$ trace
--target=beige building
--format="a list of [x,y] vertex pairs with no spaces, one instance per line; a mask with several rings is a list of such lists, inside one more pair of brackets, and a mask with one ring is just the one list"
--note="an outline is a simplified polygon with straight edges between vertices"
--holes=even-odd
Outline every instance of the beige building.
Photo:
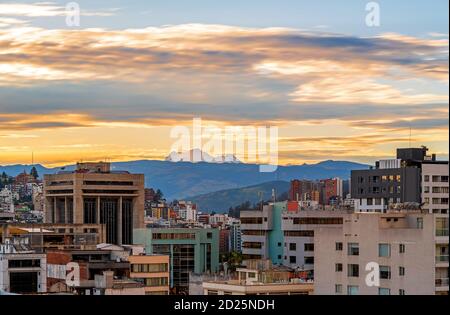
[[443,164],[429,163],[424,163],[422,166],[422,201],[423,205],[422,208],[427,210],[431,213],[441,213],[448,214],[449,206],[449,167],[448,163]]
[[203,282],[204,295],[308,295],[313,294],[314,287],[312,282],[302,282],[298,279],[291,279],[292,274],[289,268],[283,267],[274,267],[270,260],[257,260],[249,260],[243,261],[247,268],[239,268],[236,270],[237,274],[237,279],[222,281],[209,281]]
[[133,255],[128,257],[128,260],[130,264],[130,278],[144,284],[144,290],[146,295],[168,295],[170,290],[169,286],[170,284],[170,272],[169,263],[170,257],[167,255]]
[[131,174],[121,171],[111,171],[110,163],[78,163],[75,172],[61,172],[50,175],[44,175],[45,223],[104,224],[106,227],[106,242],[120,245],[133,243],[133,228],[144,228],[144,174]]
[[[422,213],[417,210],[408,212],[368,213],[357,213],[346,215],[342,226],[316,228],[315,233],[315,279],[314,286],[315,294],[322,295],[423,295],[448,294],[449,287],[448,283],[448,215]],[[366,282],[366,277],[373,269],[365,270],[371,262],[379,265],[379,286],[369,286]]]

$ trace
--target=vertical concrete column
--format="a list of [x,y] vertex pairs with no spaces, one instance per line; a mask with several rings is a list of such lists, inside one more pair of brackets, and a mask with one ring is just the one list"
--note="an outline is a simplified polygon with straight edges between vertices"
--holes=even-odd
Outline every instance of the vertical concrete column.
[[55,197],[53,197],[53,211],[54,215],[53,217],[54,219],[52,223],[58,223],[59,221],[59,217],[57,209],[57,198]]
[[100,200],[101,202],[100,196],[97,196],[96,207],[96,223],[99,224],[100,224]]
[[122,223],[123,225],[122,218],[122,211],[123,211],[122,207],[122,203],[123,199],[121,195],[119,198],[118,216],[117,225],[117,241],[119,245],[122,245]]

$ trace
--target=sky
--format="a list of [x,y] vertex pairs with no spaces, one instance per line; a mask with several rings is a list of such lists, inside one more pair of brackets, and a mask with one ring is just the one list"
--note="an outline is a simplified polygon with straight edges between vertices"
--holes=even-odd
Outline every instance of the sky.
[[0,1],[0,165],[32,162],[53,166],[89,160],[111,160],[164,159],[171,151],[175,140],[170,133],[178,126],[192,127],[192,118],[201,118],[204,125],[223,130],[230,126],[278,126],[279,164],[300,164],[332,159],[372,163],[377,159],[393,157],[396,147],[425,146],[442,158],[448,159],[448,1],[377,1],[380,9],[380,26],[371,27],[366,24],[366,1],[357,0],[337,1],[271,1],[267,0],[227,1],[186,0],[173,1],[109,0],[105,1],[76,1],[81,10],[80,26],[67,25],[66,1],[41,2],[31,1]]

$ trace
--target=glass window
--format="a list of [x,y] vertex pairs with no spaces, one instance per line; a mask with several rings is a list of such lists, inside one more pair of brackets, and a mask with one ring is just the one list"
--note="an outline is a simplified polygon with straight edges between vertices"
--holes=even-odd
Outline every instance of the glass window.
[[359,243],[348,243],[348,255],[354,256],[358,256],[359,254]]
[[379,257],[390,257],[390,244],[379,244]]
[[390,267],[388,266],[380,266],[380,279],[391,279],[391,274]]
[[290,258],[289,259],[291,264],[295,264],[296,262],[296,256],[290,256]]
[[289,250],[294,251],[296,250],[296,243],[290,243],[289,246]]
[[335,293],[338,294],[342,294],[342,284],[336,284],[335,287]]
[[405,268],[401,266],[399,268],[399,276],[404,276],[405,274]]
[[379,288],[379,295],[390,295],[390,289],[388,288]]
[[359,277],[359,265],[357,264],[348,264],[348,277]]
[[343,270],[343,265],[341,263],[337,263],[336,265],[335,263],[335,272],[342,272]]
[[406,295],[405,290],[403,289],[399,289],[399,295]]
[[347,286],[347,294],[350,295],[358,295],[359,293],[359,287],[357,286]]
[[429,182],[430,180],[430,176],[429,175],[425,175],[424,178],[424,182]]
[[406,249],[406,245],[404,244],[399,244],[399,253],[405,253]]
[[343,249],[343,243],[341,242],[336,242],[336,251],[342,251]]
[[423,218],[417,218],[417,228],[419,229],[423,229]]

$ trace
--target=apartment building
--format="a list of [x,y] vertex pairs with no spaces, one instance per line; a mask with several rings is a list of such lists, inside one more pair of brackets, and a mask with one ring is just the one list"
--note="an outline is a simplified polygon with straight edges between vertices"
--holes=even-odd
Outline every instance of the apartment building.
[[351,198],[357,199],[355,206],[355,210],[361,212],[385,212],[392,204],[409,202],[421,204],[422,200],[422,168],[425,164],[429,170],[431,166],[443,164],[447,165],[447,176],[448,174],[448,162],[436,161],[436,155],[428,156],[426,147],[416,148],[397,149],[397,155],[396,159],[382,160],[376,162],[376,166],[367,170],[355,170],[351,172]]
[[314,287],[312,282],[302,282],[297,279],[293,279],[291,270],[282,267],[272,266],[271,260],[248,260],[244,262],[246,268],[239,268],[236,270],[237,274],[237,278],[233,279],[218,281],[204,281],[202,284],[204,295],[308,295],[313,294]]
[[145,295],[168,295],[170,292],[169,283],[170,285],[170,278],[169,265],[170,257],[166,255],[134,255],[127,257],[130,264],[130,278],[144,285],[144,289]]
[[261,211],[241,211],[241,218],[242,240],[242,252],[245,259],[270,259],[273,264],[287,266],[300,270],[309,271],[312,278],[314,266],[314,229],[321,226],[338,225],[342,225],[343,221],[342,216],[349,211],[341,211],[307,210],[301,207],[302,202],[288,202],[278,202],[265,205]]
[[[315,295],[423,295],[448,294],[449,287],[448,282],[448,215],[422,213],[418,211],[409,210],[404,212],[372,213],[356,213],[344,215],[343,226],[323,227],[315,229],[315,274],[314,285]],[[379,277],[379,285],[371,282],[367,283],[365,279],[376,279],[369,274],[373,270]],[[374,263],[379,269],[372,269]]]
[[132,174],[122,171],[111,171],[110,163],[99,162],[101,163],[78,163],[75,171],[61,171],[56,174],[44,175],[45,223],[86,224],[104,224],[106,228],[106,242],[114,244],[133,244],[133,228],[143,228],[144,224],[144,174]]
[[189,292],[189,273],[197,274],[218,272],[219,268],[219,230],[207,228],[147,228],[145,229],[135,229],[134,234],[135,244],[140,244],[144,246],[147,254],[157,254],[170,256],[170,281],[171,293],[182,294]]
[[18,294],[36,294],[46,292],[47,288],[46,283],[46,255],[34,251],[30,247],[27,239],[7,238],[0,245],[0,291]]
[[241,226],[240,222],[232,222],[230,225],[230,237],[229,239],[230,243],[229,247],[232,252],[242,252],[242,239]]
[[426,210],[430,213],[441,213],[448,214],[449,208],[449,165],[447,161],[443,163],[423,163],[422,166],[422,203],[423,203],[422,208]]

